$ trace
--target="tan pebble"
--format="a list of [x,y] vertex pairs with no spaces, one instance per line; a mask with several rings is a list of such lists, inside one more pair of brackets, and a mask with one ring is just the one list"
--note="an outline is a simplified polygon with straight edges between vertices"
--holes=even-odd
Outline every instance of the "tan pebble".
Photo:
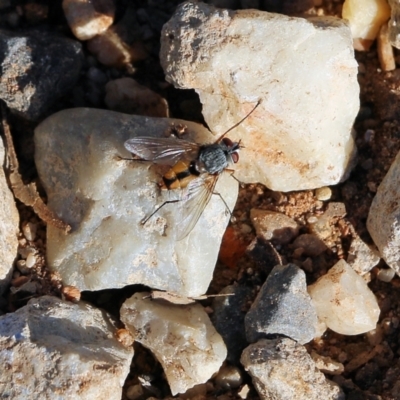
[[28,241],[34,241],[36,237],[37,227],[37,225],[33,223],[29,222],[25,224],[24,225],[22,229],[25,237]]
[[36,256],[32,253],[30,253],[27,258],[26,261],[26,267],[30,269],[31,268],[36,264]]
[[68,286],[64,286],[61,291],[62,295],[65,300],[73,302],[77,302],[80,300],[81,294],[80,290],[77,288],[73,286],[69,286],[68,284]]
[[128,347],[132,346],[134,342],[134,338],[130,331],[124,328],[120,328],[122,329],[119,329],[115,332],[115,336],[118,341],[126,347]]
[[332,195],[332,192],[330,188],[328,187],[322,187],[317,189],[316,188],[315,194],[316,198],[321,201],[326,201],[330,199]]

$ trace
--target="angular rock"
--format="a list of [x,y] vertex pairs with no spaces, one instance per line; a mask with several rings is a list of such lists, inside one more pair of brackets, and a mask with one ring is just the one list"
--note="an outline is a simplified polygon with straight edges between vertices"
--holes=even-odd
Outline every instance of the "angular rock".
[[356,335],[367,332],[375,328],[379,317],[380,311],[376,298],[361,276],[356,273],[344,260],[340,260],[323,276],[317,280],[317,282],[309,286],[308,290],[316,308],[318,317],[322,321],[332,330],[343,335]]
[[271,334],[281,334],[289,337],[302,344],[309,342],[315,337],[316,333],[317,317],[315,309],[307,290],[304,272],[294,264],[290,264],[282,266],[276,266],[272,271],[265,282],[245,318],[245,327],[247,340],[252,343]]
[[257,236],[261,236],[267,240],[272,240],[276,243],[281,244],[288,244],[294,237],[298,235],[299,227],[297,223],[291,218],[284,214],[267,210],[251,209],[250,212],[250,218],[252,221],[253,225],[256,230]]
[[79,77],[82,59],[81,46],[78,42],[65,38],[43,32],[31,32],[27,34],[18,34],[1,30],[0,35],[0,53],[2,54],[0,88],[0,98],[6,102],[9,108],[23,117],[30,120],[36,120],[52,105],[55,100],[69,92]]
[[400,275],[400,230],[399,226],[400,214],[400,188],[398,183],[400,176],[400,152],[399,152],[386,175],[379,186],[371,205],[367,221],[367,228],[382,257],[389,266],[395,270],[398,275]]
[[358,274],[363,275],[370,271],[371,269],[379,263],[380,259],[377,249],[369,246],[363,242],[361,238],[357,234],[357,236],[353,238],[350,248],[348,252],[347,262]]
[[253,383],[261,399],[297,400],[344,400],[345,396],[339,386],[325,378],[323,374],[318,371],[313,361],[305,348],[301,345],[289,339],[279,339],[269,340],[263,339],[245,349],[241,358],[241,362],[246,370],[251,375]]
[[80,40],[87,40],[105,32],[114,21],[115,7],[113,0],[63,0],[62,5],[66,19],[74,35]]
[[162,366],[168,380],[172,394],[183,393],[194,386],[206,382],[212,375],[218,371],[226,357],[226,348],[220,335],[215,331],[207,314],[201,305],[197,304],[192,305],[180,306],[154,301],[148,298],[149,293],[137,293],[123,303],[121,310],[121,319],[125,325],[133,334],[136,340],[146,347],[151,350]]
[[31,301],[26,306],[13,313],[0,317],[0,361],[3,367],[2,374],[5,383],[0,386],[0,397],[16,399],[101,399],[121,399],[123,385],[129,371],[134,349],[123,347],[113,336],[116,329],[113,325],[111,316],[84,303],[73,304],[48,295]]
[[179,6],[170,21],[164,25],[161,37],[161,48],[160,59],[168,81],[180,88],[195,88],[203,105],[203,116],[212,131],[221,134],[240,120],[261,100],[261,104],[249,118],[230,133],[235,140],[241,138],[247,149],[235,174],[241,182],[260,182],[274,190],[288,191],[312,188],[334,184],[344,179],[355,149],[351,129],[359,108],[359,87],[357,81],[357,64],[355,60],[350,29],[342,20],[329,17],[304,19],[252,10],[231,11],[218,9],[200,2],[185,2]]
[[246,339],[244,322],[246,305],[252,297],[252,289],[243,285],[229,285],[222,290],[219,294],[229,294],[226,296],[220,296],[215,298],[213,302],[213,312],[211,315],[211,319],[216,329],[223,339],[228,351],[227,360],[233,364],[239,364],[240,356],[247,343]]
[[[0,198],[2,199],[0,203],[0,295],[2,295],[10,282],[14,262],[17,256],[18,242],[17,238],[19,231],[19,216],[14,197],[9,187],[4,171],[3,166],[0,169]],[[2,137],[0,137],[0,162],[2,166],[7,165],[4,145]]]
[[[211,134],[200,125],[179,120],[155,119],[100,110],[78,108],[60,112],[50,117],[39,125],[35,132],[35,159],[40,178],[47,193],[49,206],[61,218],[72,226],[72,232],[66,235],[61,231],[49,226],[47,232],[47,259],[51,268],[60,274],[65,285],[71,285],[83,290],[97,290],[122,287],[133,284],[143,284],[152,288],[174,292],[182,296],[195,297],[205,293],[213,274],[221,240],[229,218],[225,205],[219,196],[213,195],[193,230],[184,240],[176,241],[176,228],[182,216],[181,203],[166,205],[143,226],[140,222],[165,201],[173,199],[173,194],[160,191],[157,182],[161,180],[160,169],[147,162],[121,160],[120,157],[129,159],[133,156],[123,147],[127,139],[137,136],[165,136],[171,129],[171,124],[186,124],[188,133],[184,138],[199,143],[206,143],[213,140]],[[238,183],[228,174],[222,174],[217,184],[216,191],[221,194],[229,208],[233,209],[237,197]]]

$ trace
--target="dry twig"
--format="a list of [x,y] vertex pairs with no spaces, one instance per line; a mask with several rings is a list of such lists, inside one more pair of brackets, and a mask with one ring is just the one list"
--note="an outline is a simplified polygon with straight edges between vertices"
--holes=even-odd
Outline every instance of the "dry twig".
[[24,204],[33,208],[34,212],[45,222],[65,231],[66,233],[70,231],[72,227],[57,217],[47,206],[40,197],[35,184],[34,183],[24,184],[21,176],[19,173],[19,165],[14,146],[9,125],[7,120],[6,107],[3,102],[1,105],[2,117],[2,125],[7,149],[8,163],[9,180],[14,196]]

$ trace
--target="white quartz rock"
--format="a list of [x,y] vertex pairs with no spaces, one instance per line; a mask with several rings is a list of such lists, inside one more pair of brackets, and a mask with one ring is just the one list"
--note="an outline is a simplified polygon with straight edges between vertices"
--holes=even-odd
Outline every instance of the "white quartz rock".
[[380,252],[380,254],[387,264],[396,271],[397,275],[400,275],[400,189],[399,185],[400,173],[400,152],[399,152],[386,175],[379,186],[371,205],[367,221],[367,227],[370,234]]
[[[166,200],[173,198],[171,194],[159,191],[160,171],[148,162],[120,160],[133,157],[123,146],[127,139],[137,136],[164,136],[173,123],[185,123],[189,129],[185,139],[203,143],[215,140],[205,128],[197,124],[176,120],[142,117],[101,110],[77,108],[60,112],[41,123],[35,132],[35,159],[39,175],[47,193],[49,206],[61,218],[72,226],[72,231],[66,235],[61,230],[48,226],[47,235],[47,259],[51,268],[60,274],[65,285],[71,285],[83,290],[96,290],[121,287],[132,284],[143,284],[153,288],[174,292],[183,296],[194,297],[204,294],[212,278],[221,240],[230,216],[220,196],[213,195],[203,214],[190,234],[180,242],[176,240],[174,227],[181,214],[178,204],[168,204],[143,226],[140,222]],[[220,177],[215,190],[220,193],[231,211],[236,201],[238,189],[237,182],[226,172]]]
[[66,302],[54,297],[45,296],[38,299],[33,299],[24,307],[15,312],[0,317],[0,360],[2,367],[2,378],[5,382],[0,387],[0,398],[57,400],[66,399],[79,399],[120,400],[122,395],[122,387],[129,372],[134,349],[123,347],[114,337],[115,328],[111,321],[111,316],[83,302],[76,304]]
[[171,19],[164,27],[162,33],[160,58],[168,81],[180,88],[194,88],[200,97],[206,122],[213,132],[222,133],[241,119],[261,100],[261,104],[249,118],[231,132],[230,137],[236,140],[241,138],[246,149],[237,168],[236,176],[242,182],[260,182],[275,190],[284,191],[299,190],[331,185],[345,179],[356,147],[350,131],[359,109],[359,87],[357,81],[357,64],[355,60],[350,29],[344,21],[331,17],[303,19],[253,10],[234,11],[217,9],[201,2],[187,2],[180,5]]
[[328,328],[338,333],[346,335],[355,335],[367,332],[375,328],[379,317],[380,311],[376,298],[365,282],[344,260],[340,260],[335,266],[330,269],[327,274],[318,279],[316,283],[308,287],[309,293],[314,303],[317,313],[318,318],[327,325]]
[[149,293],[137,293],[124,303],[120,311],[121,319],[127,328],[132,332],[135,339],[145,347],[149,348],[162,365],[171,389],[172,395],[186,392],[189,388],[207,381],[213,374],[217,372],[225,359],[227,354],[226,347],[221,337],[216,331],[203,307],[199,304],[186,305],[186,306],[154,301],[149,298]]

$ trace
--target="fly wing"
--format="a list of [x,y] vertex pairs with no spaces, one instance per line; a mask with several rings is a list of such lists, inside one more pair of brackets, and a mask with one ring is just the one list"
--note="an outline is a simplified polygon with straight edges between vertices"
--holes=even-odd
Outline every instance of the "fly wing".
[[181,218],[176,226],[176,237],[178,241],[184,239],[189,234],[196,224],[208,203],[211,197],[218,179],[219,175],[205,175],[197,178],[190,182],[183,194],[183,197],[180,203],[181,204],[180,211]]
[[124,144],[125,148],[132,153],[144,160],[151,161],[156,164],[173,166],[176,162],[182,158],[196,159],[199,151],[200,146],[198,144],[180,139],[169,138],[138,137],[127,140]]

